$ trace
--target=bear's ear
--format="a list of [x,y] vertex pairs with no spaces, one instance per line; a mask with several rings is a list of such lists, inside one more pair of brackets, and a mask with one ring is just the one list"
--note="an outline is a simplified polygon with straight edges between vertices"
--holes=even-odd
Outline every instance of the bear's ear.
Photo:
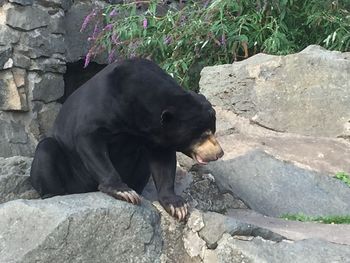
[[163,110],[161,114],[161,124],[164,125],[170,122],[174,119],[174,114],[172,109],[165,109],[167,110]]

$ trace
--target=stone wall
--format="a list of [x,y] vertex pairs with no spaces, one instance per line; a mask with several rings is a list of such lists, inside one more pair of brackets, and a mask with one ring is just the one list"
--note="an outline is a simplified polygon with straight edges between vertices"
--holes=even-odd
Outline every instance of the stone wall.
[[[79,32],[83,19],[92,9],[94,4],[103,5],[105,1],[81,0],[76,1],[70,0],[10,0],[0,2],[0,113],[0,156],[5,157],[17,155],[31,156],[39,139],[48,134],[53,121],[61,105],[57,100],[63,96],[65,87],[64,78],[67,68],[67,64],[82,60],[89,47],[86,39],[91,32],[92,26],[83,33]],[[103,61],[102,56],[96,59],[99,63]]]
[[[89,48],[88,36],[92,33],[94,26],[92,22],[81,34],[80,29],[85,17],[90,13],[95,6],[103,7],[107,2],[117,4],[123,1],[117,0],[0,0],[0,157],[7,157],[17,155],[32,156],[38,141],[49,133],[49,131],[62,103],[71,92],[104,67],[107,58],[106,54],[102,54],[93,59],[85,70],[82,61]],[[161,4],[159,10],[160,14],[164,13],[168,8],[180,8],[181,2],[168,0]],[[144,10],[144,6],[140,5],[139,11]]]

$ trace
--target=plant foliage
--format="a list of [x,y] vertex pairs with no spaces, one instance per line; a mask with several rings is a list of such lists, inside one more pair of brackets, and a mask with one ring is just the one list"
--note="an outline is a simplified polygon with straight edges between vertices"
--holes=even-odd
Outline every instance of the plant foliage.
[[[161,15],[160,6],[163,1],[157,0],[144,1],[126,1],[122,4],[110,5],[103,9],[95,9],[86,18],[82,27],[82,31],[91,20],[96,26],[90,39],[92,46],[86,57],[86,66],[92,56],[106,50],[109,54],[108,62],[112,62],[116,59],[136,56],[149,57],[176,78],[178,82],[186,88],[198,89],[199,72],[203,66],[229,63],[243,59],[259,52],[274,54],[287,54],[299,51],[311,44],[319,44],[330,50],[348,51],[350,47],[350,0],[339,1],[323,0],[233,0],[189,1],[180,9],[171,8]],[[146,6],[144,12],[137,9],[141,5]]]
[[305,215],[300,213],[301,214],[287,214],[282,216],[282,218],[289,220],[305,222],[315,222],[327,224],[350,224],[350,215],[334,216],[328,216],[320,217],[322,216],[314,217]]
[[340,180],[346,184],[350,187],[350,175],[344,172],[338,172],[335,176],[335,178]]

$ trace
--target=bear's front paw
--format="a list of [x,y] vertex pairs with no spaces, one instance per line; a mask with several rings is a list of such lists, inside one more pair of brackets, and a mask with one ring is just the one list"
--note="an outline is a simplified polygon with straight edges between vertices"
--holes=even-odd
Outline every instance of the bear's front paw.
[[117,199],[124,201],[126,201],[133,204],[140,204],[141,202],[141,196],[138,194],[133,190],[127,186],[125,185],[116,187],[100,185],[98,188],[101,192],[105,193]]
[[173,196],[169,196],[161,197],[160,196],[159,201],[164,208],[168,213],[174,217],[175,217],[181,221],[185,219],[185,218],[188,213],[188,206],[184,199],[182,197],[175,195],[171,195]]

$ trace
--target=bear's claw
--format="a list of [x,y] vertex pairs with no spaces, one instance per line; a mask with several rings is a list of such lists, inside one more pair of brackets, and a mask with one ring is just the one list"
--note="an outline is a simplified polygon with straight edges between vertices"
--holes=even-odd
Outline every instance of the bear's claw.
[[184,206],[174,208],[174,206],[172,205],[169,206],[170,212],[170,213],[173,217],[177,217],[180,221],[184,220],[188,212],[187,204],[182,205]]
[[129,190],[131,191],[117,191],[116,194],[117,195],[121,197],[126,201],[131,203],[134,204],[140,204],[141,202],[141,197],[133,190]]
[[183,221],[186,217],[188,213],[188,206],[183,200],[181,197],[176,196],[172,198],[165,198],[168,200],[163,200],[163,202],[161,202],[166,211],[172,216],[176,218],[181,221]]
[[131,203],[136,205],[141,203],[141,196],[133,190],[127,186],[123,185],[115,187],[109,186],[101,185],[97,188],[101,191],[117,199]]
[[188,211],[187,208],[187,204],[184,204],[183,206],[175,208],[174,214],[171,215],[175,217],[175,214],[176,216],[180,221],[184,220],[186,216]]

